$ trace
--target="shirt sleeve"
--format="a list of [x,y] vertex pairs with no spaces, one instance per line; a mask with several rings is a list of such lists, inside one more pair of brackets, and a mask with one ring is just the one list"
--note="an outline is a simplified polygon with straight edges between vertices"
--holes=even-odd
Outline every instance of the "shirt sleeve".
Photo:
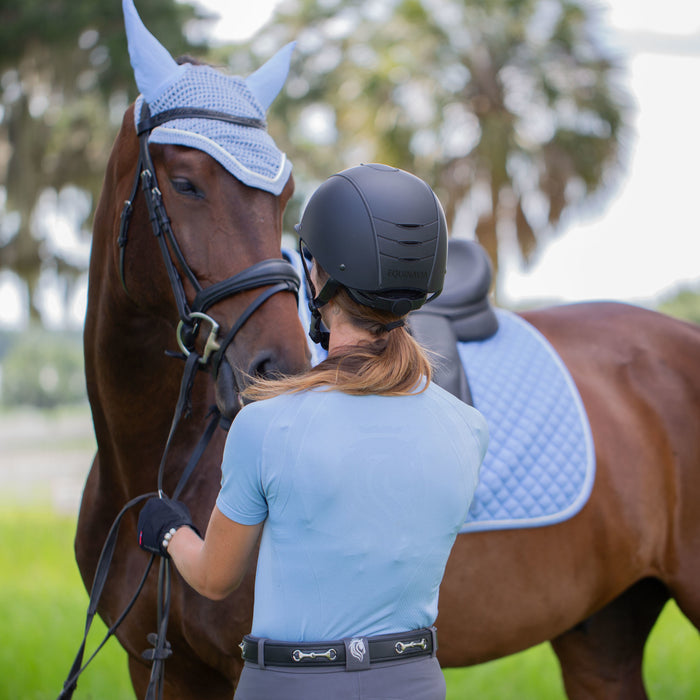
[[472,414],[473,418],[470,423],[470,429],[477,443],[481,462],[485,457],[489,443],[489,429],[488,424],[484,416],[476,409],[471,406],[472,410]]
[[231,425],[225,446],[222,463],[222,477],[221,488],[216,503],[217,507],[227,518],[244,525],[255,525],[265,520],[269,512],[263,486],[262,467],[262,446],[267,422],[260,419],[259,412],[260,403],[247,406],[241,410]]

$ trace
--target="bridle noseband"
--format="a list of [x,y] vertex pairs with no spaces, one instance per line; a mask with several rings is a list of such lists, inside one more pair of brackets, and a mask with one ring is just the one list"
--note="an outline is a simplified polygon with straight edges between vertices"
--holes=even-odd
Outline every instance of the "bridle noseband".
[[[128,294],[124,272],[124,259],[129,224],[139,186],[143,189],[152,227],[159,244],[176,303],[180,321],[177,330],[177,339],[186,359],[178,400],[158,471],[157,494],[163,496],[163,480],[167,458],[180,418],[186,413],[190,390],[197,370],[212,361],[215,378],[225,351],[243,325],[264,302],[278,292],[290,291],[299,296],[300,278],[292,264],[282,259],[265,259],[224,280],[203,289],[187,263],[174,235],[162,199],[148,145],[149,134],[157,126],[172,119],[197,118],[220,120],[252,128],[266,128],[264,121],[203,109],[181,109],[169,110],[152,117],[145,103],[137,130],[139,141],[139,158],[130,197],[123,205],[118,242],[120,250],[119,273],[124,291]],[[84,636],[59,698],[69,700],[75,691],[78,678],[130,611],[144,586],[156,555],[152,555],[134,595],[122,613],[109,629],[103,641],[83,666],[87,638],[109,572],[121,521],[129,510],[157,492],[136,496],[122,508],[110,529],[99,558],[90,596]],[[151,676],[146,695],[148,700],[162,699],[164,678],[164,661],[173,653],[166,639],[170,607],[170,569],[168,559],[161,558],[158,585],[157,633],[150,633],[147,638],[152,647],[142,654],[152,662]],[[266,287],[237,319],[222,341],[218,340],[219,324],[205,313],[210,307],[229,296],[260,287]],[[214,406],[209,422],[186,463],[172,496],[177,500],[218,426],[227,427],[230,421],[222,421],[219,411]],[[210,332],[201,357],[194,349],[194,343],[202,323],[210,323]],[[192,305],[188,303],[179,273],[171,255],[171,250],[180,268],[196,291]]]
[[[213,110],[197,108],[181,108],[168,110],[151,117],[148,105],[144,102],[137,130],[139,141],[139,157],[134,181],[129,199],[125,201],[121,214],[118,242],[119,250],[119,272],[122,286],[128,295],[125,274],[125,252],[131,215],[139,187],[143,190],[153,231],[158,241],[175,300],[180,320],[177,331],[178,344],[186,357],[191,354],[201,323],[210,323],[210,333],[199,361],[204,366],[213,358],[212,368],[215,378],[226,350],[242,326],[265,301],[278,292],[289,291],[298,295],[301,280],[292,264],[282,259],[268,259],[258,262],[232,277],[203,288],[188,264],[176,240],[162,198],[148,144],[149,135],[154,128],[174,119],[212,119],[251,128],[266,129],[265,120],[233,115]],[[222,341],[217,341],[219,324],[206,313],[210,307],[229,296],[260,287],[268,287],[244,311]],[[191,307],[187,300],[178,266],[195,290],[196,294]]]

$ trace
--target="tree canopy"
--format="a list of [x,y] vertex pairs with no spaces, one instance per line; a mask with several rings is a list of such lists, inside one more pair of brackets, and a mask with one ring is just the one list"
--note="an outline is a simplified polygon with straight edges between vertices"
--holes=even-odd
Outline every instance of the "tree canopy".
[[273,106],[276,115],[290,125],[288,147],[307,173],[319,178],[362,160],[378,160],[419,173],[436,187],[453,233],[462,235],[475,233],[498,269],[499,247],[510,242],[528,262],[537,246],[557,231],[564,213],[606,191],[624,162],[624,144],[630,101],[621,84],[622,68],[600,41],[601,18],[585,0],[398,0],[389,2],[287,0],[261,39],[252,48],[298,39],[298,56],[285,98]]
[[[73,258],[63,252],[52,225],[40,223],[48,209],[68,210],[76,235],[90,223],[114,135],[129,100],[137,96],[125,41],[121,3],[117,0],[0,0],[0,182],[3,186],[0,219],[0,270],[11,270],[26,282],[33,303],[42,273],[50,271],[72,282],[85,270],[85,260]],[[183,24],[194,16],[194,8],[167,0],[150,0],[139,8],[147,24],[176,52],[187,52],[191,47],[183,35]]]
[[[620,82],[620,67],[599,40],[600,17],[584,0],[284,0],[269,23],[245,46],[208,48],[189,44],[184,27],[196,16],[192,6],[173,0],[153,0],[137,3],[144,22],[173,55],[190,52],[245,76],[289,40],[298,42],[287,86],[269,114],[273,136],[294,161],[298,193],[287,214],[285,229],[291,231],[303,199],[319,181],[342,168],[369,161],[384,162],[413,171],[432,184],[443,202],[452,233],[477,236],[498,270],[499,252],[505,245],[518,249],[525,260],[560,228],[566,212],[604,194],[622,165],[629,100]],[[42,207],[70,210],[74,227],[86,237],[114,135],[124,110],[136,93],[127,54],[120,0],[0,0],[0,231],[0,270],[11,270],[25,280],[33,297],[46,270],[72,280],[85,269],[85,260],[72,260],[60,251],[51,228],[40,224]]]

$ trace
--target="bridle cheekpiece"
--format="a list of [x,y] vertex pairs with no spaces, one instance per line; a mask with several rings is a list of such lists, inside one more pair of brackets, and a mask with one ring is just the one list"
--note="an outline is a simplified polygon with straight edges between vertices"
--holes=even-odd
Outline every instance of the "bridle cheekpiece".
[[[280,257],[260,261],[227,279],[203,288],[188,264],[174,235],[162,198],[148,144],[149,136],[152,130],[168,121],[193,118],[217,120],[255,129],[266,129],[266,122],[261,119],[232,115],[225,112],[200,108],[181,108],[166,110],[151,117],[148,105],[144,102],[137,128],[139,143],[139,156],[135,177],[129,199],[124,202],[121,214],[118,242],[119,250],[119,272],[122,286],[128,295],[125,273],[125,252],[128,239],[128,230],[134,202],[140,188],[143,190],[153,231],[159,244],[180,319],[176,333],[178,345],[186,357],[190,355],[200,328],[204,323],[209,324],[209,335],[198,363],[205,367],[212,359],[214,376],[216,376],[225,351],[243,325],[266,300],[278,292],[289,291],[298,296],[300,279],[293,265]],[[260,287],[268,287],[243,312],[221,342],[218,338],[219,324],[206,313],[210,307],[229,296]],[[187,278],[196,293],[192,305],[188,303],[178,267]]]

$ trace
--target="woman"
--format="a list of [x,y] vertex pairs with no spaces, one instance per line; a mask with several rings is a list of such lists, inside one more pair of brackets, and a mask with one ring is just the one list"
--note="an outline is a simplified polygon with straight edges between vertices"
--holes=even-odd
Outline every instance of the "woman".
[[238,586],[261,534],[252,631],[241,645],[246,662],[236,692],[236,699],[393,698],[436,700],[446,697],[444,680],[435,655],[438,590],[452,544],[467,515],[487,443],[487,426],[481,414],[430,382],[430,362],[404,326],[407,314],[441,292],[446,266],[447,234],[443,210],[429,186],[409,173],[377,164],[354,167],[331,177],[312,196],[297,227],[303,254],[314,262],[306,274],[312,294],[312,338],[328,349],[328,358],[303,375],[254,382],[245,394],[256,401],[243,408],[231,426],[222,463],[222,486],[203,541],[193,529],[184,505],[165,499],[151,499],[139,520],[140,546],[170,557],[190,586],[211,599],[222,599]]

